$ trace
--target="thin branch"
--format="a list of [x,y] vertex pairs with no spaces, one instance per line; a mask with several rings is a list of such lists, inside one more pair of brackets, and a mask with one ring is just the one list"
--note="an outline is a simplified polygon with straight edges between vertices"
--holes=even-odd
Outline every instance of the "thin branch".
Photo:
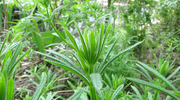
[[58,7],[57,4],[57,0],[55,0],[55,7],[57,8]]
[[18,0],[16,0],[21,7],[24,8]]

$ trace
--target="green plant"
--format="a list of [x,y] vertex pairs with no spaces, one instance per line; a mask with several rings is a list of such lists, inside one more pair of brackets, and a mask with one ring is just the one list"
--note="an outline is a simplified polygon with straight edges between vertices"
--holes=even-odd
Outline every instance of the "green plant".
[[[29,83],[28,85],[21,87],[18,89],[17,90],[18,93],[14,94],[15,96],[15,97],[19,95],[20,97],[20,98],[28,100],[30,100],[26,98],[31,98],[30,94],[30,90],[28,89]],[[25,97],[23,96],[26,95]]]
[[[159,65],[159,66],[162,70],[158,70],[156,70],[143,63],[139,62],[138,62],[137,66],[143,71],[141,72],[140,70],[134,69],[136,70],[144,76],[149,82],[147,82],[143,80],[135,78],[126,78],[129,80],[146,86],[150,87],[155,90],[154,100],[155,98],[156,100],[159,96],[160,91],[161,92],[164,93],[177,100],[179,99],[178,95],[175,93],[178,93],[178,90],[174,87],[173,83],[177,81],[178,79],[179,81],[179,78],[173,81],[174,80],[170,80],[179,70],[180,68],[178,67],[174,72],[167,76],[167,79],[166,76],[165,78],[166,74],[163,74],[162,71],[163,70],[163,73],[164,72],[169,72],[168,69],[164,70],[162,69],[165,69],[167,67],[163,67],[161,66],[165,64]],[[156,78],[153,79],[151,75],[148,72],[148,71],[152,73]],[[172,90],[166,90],[166,87],[168,87]]]
[[[129,1],[125,0],[127,5],[128,6],[122,6],[121,9],[123,10],[119,10],[123,13],[120,13],[121,18],[122,17],[124,25],[123,26],[124,28],[127,32],[126,37],[128,41],[129,45],[131,45],[137,42],[138,41],[146,40],[148,34],[147,33],[148,28],[151,24],[151,17],[153,9],[154,4],[153,0],[134,0]],[[143,59],[143,57],[145,57],[143,53],[145,52],[147,47],[146,47],[145,43],[142,43],[142,44],[138,46],[134,49],[135,55],[137,57]]]
[[[37,98],[39,98],[43,99],[51,97],[61,98],[63,97],[58,97],[56,92],[51,93],[50,91],[54,91],[58,90],[58,88],[64,87],[68,88],[67,87],[64,83],[58,84],[60,79],[69,74],[71,72],[63,72],[65,73],[58,76],[58,74],[54,72],[52,72],[52,70],[46,66],[44,65],[36,65],[38,66],[34,66],[33,69],[27,70],[25,71],[31,74],[27,75],[23,75],[23,77],[26,77],[30,79],[29,81],[30,81],[37,86],[36,90],[38,93],[39,94],[35,93],[37,92],[33,93],[33,97],[30,96],[26,97],[28,95],[21,96],[21,98],[36,98],[38,100]],[[19,90],[20,93],[24,93],[24,94],[28,93],[29,89],[25,89],[27,90],[21,91]],[[31,80],[35,77],[37,80],[38,81],[34,80]],[[49,96],[46,97],[47,93]]]
[[[16,67],[19,62],[20,61],[21,61],[24,56],[31,51],[30,50],[30,49],[23,54],[21,55],[23,56],[19,57],[17,56],[21,53],[23,46],[22,48],[22,44],[18,43],[16,43],[16,45],[13,44],[8,47],[5,49],[4,50],[6,42],[9,36],[9,33],[4,40],[0,48],[0,55],[2,66],[0,70],[0,91],[1,89],[0,95],[0,99],[3,100],[12,100],[13,98],[14,92],[14,88],[15,80],[14,82],[16,70],[17,67]],[[17,49],[13,51],[10,49],[14,48]]]
[[35,92],[34,95],[33,95],[31,100],[38,100],[41,94],[46,83],[47,77],[48,76],[44,73],[42,73],[40,84],[39,83],[38,87]]
[[54,93],[50,92],[45,99],[42,95],[40,98],[42,100],[47,100],[58,99],[58,97],[55,97],[56,93]]
[[[118,37],[112,45],[107,53],[105,58],[102,62],[98,62],[98,60],[104,47],[105,42],[108,35],[109,34],[111,25],[108,25],[108,26],[105,33],[105,27],[103,23],[101,27],[100,33],[99,33],[92,31],[88,31],[88,29],[87,28],[84,32],[84,35],[82,35],[82,33],[78,27],[77,28],[80,38],[81,42],[77,43],[74,38],[70,33],[67,28],[64,28],[65,32],[69,39],[70,39],[71,43],[63,38],[62,39],[62,35],[55,29],[55,30],[59,36],[63,41],[75,51],[73,54],[74,57],[77,61],[78,65],[76,64],[71,60],[67,57],[54,51],[50,50],[47,51],[51,54],[53,54],[63,59],[64,60],[60,60],[52,56],[38,52],[40,54],[50,59],[50,60],[47,59],[45,60],[53,64],[68,70],[76,74],[82,79],[84,83],[89,86],[90,94],[92,100],[96,100],[99,99],[99,98],[96,93],[96,87],[93,82],[96,82],[93,80],[99,77],[100,79],[101,75],[109,64],[120,55],[125,52],[136,46],[142,42],[139,42],[132,46],[122,51],[114,57],[107,61],[107,59],[113,47],[119,38],[119,35]],[[98,65],[96,64],[100,63],[100,65]],[[100,88],[103,86],[99,87]]]
[[151,62],[151,67],[155,70],[156,70],[162,75],[166,77],[169,72],[170,74],[170,72],[174,67],[174,65],[173,65],[175,61],[173,61],[170,65],[169,61],[170,63],[170,57],[168,56],[165,61],[163,58],[163,55],[161,54],[160,53],[159,58],[158,60],[156,56],[154,53],[154,57],[156,61],[156,63],[154,66],[151,60],[150,64]]
[[117,89],[117,87],[125,83],[125,78],[123,76],[117,77],[117,74],[114,75],[113,73],[111,76],[113,78],[110,78],[105,72],[105,77],[107,81],[107,83],[109,86],[110,87],[114,89]]
[[[156,54],[163,53],[163,55],[170,56],[175,59],[176,59],[175,65],[178,64],[179,64],[179,57],[177,57],[179,50],[179,24],[180,20],[179,13],[179,8],[180,10],[179,3],[180,3],[179,0],[158,0],[160,1],[156,1],[154,6],[153,9],[154,9],[153,12],[151,20],[157,21],[157,22],[152,24],[150,28],[149,34],[152,36],[148,38],[152,39],[148,42],[149,46],[148,47],[150,52],[149,54],[155,53]],[[155,48],[157,49],[154,49]]]

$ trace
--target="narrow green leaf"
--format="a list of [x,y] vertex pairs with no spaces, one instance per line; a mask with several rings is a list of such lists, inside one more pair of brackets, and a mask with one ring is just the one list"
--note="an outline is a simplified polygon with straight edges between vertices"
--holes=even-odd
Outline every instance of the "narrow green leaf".
[[53,10],[52,15],[51,13],[50,19],[51,19],[55,16],[57,12],[61,10],[63,8],[67,6],[68,5],[63,6],[65,5],[61,6],[60,6]]
[[39,98],[41,94],[46,83],[47,77],[47,76],[44,71],[42,74],[40,83],[37,88],[34,94],[33,95],[31,100],[39,100]]
[[3,77],[2,73],[0,73],[0,100],[5,100],[6,96],[6,80],[4,76]]
[[50,55],[39,52],[37,52],[37,53],[42,55],[50,59],[59,63],[63,65],[69,65],[69,64],[63,61],[51,56]]
[[140,64],[144,67],[149,71],[155,75],[162,80],[172,89],[176,91],[178,90],[166,79],[166,78],[155,70],[150,67],[147,65],[143,63],[139,62],[138,63]]
[[148,100],[153,100],[152,94],[149,92],[148,93]]
[[112,82],[112,81],[109,76],[105,73],[105,78],[106,78],[108,83],[110,87],[113,87]]
[[3,60],[3,63],[1,71],[2,70],[3,70],[8,67],[5,66],[9,66],[10,58],[12,55],[12,51],[10,49],[6,54]]
[[68,62],[68,64],[72,65],[75,69],[80,71],[76,64],[71,60],[67,57],[63,55],[52,50],[46,50],[49,52],[59,57],[60,57],[67,62]]
[[168,90],[167,90],[157,85],[150,83],[147,82],[139,79],[133,78],[127,78],[127,79],[140,84],[147,86],[162,92],[169,95],[170,96],[176,100],[178,100],[180,99],[173,94],[175,92]]
[[46,100],[53,100],[53,97],[58,93],[53,93],[52,92],[48,93],[48,96],[46,98]]
[[150,79],[149,78],[149,77],[145,75],[142,71],[138,70],[139,69],[131,68],[134,70],[138,72],[142,75],[147,79],[149,80],[147,81],[154,82]]
[[115,99],[121,91],[123,89],[124,85],[125,84],[123,84],[119,86],[112,95],[110,100],[115,100]]
[[45,48],[42,36],[40,35],[42,34],[37,33],[33,33],[33,39],[37,46],[39,51],[41,52],[45,52]]
[[45,48],[42,35],[40,34],[38,33],[40,33],[39,28],[36,21],[34,20],[36,19],[32,19],[33,22],[36,30],[36,32],[31,34],[33,34],[33,39],[37,46],[39,51],[44,52],[45,50]]
[[100,71],[103,67],[109,55],[116,43],[120,36],[118,36],[110,48],[103,61],[101,64],[100,69],[99,69]]
[[82,35],[82,33],[79,28],[76,22],[75,24],[78,31],[79,36],[81,40],[82,45],[85,55],[87,54],[87,49],[88,51],[87,46],[84,39]]
[[24,53],[18,60],[14,63],[9,71],[9,73],[13,73],[12,72],[15,68],[15,67],[27,54],[32,50],[30,49]]
[[13,100],[14,90],[14,80],[11,78],[8,83],[7,91],[6,100]]
[[100,99],[101,100],[106,100],[104,91],[100,90],[96,90]]
[[[2,51],[4,48],[6,42],[9,36],[9,35],[8,33],[2,44],[0,48],[0,54],[1,56]],[[0,58],[1,58],[2,57],[0,57]]]
[[147,78],[151,83],[153,81],[150,75],[147,70],[142,67],[141,65],[137,64],[136,63],[137,67],[138,67],[144,72],[147,77]]
[[34,19],[32,19],[34,27],[35,27],[36,31],[36,32],[40,32],[39,29],[38,24],[37,26],[37,21]]
[[10,71],[14,69],[12,69],[13,67],[13,65],[15,62],[22,49],[22,44],[19,44],[13,54],[11,58],[11,60],[8,67],[8,74],[10,75],[12,71]]
[[[101,31],[100,31],[100,37],[99,37],[100,38],[100,46],[102,46],[103,37],[104,37],[104,30],[105,30],[105,26],[103,22],[101,27]],[[100,48],[101,48],[101,47]]]
[[133,45],[126,49],[122,51],[114,57],[107,62],[100,70],[102,70],[100,72],[101,74],[112,61],[113,61],[123,53],[135,47],[143,42],[142,40],[141,42],[139,42]]
[[16,42],[14,43],[13,43],[4,50],[0,55],[0,60],[1,58],[1,57],[5,55],[8,51],[19,45],[20,42]]
[[76,51],[80,50],[79,49],[75,40],[71,33],[67,30],[69,29],[64,28],[65,31],[67,35],[71,41],[73,45],[74,46]]
[[138,100],[143,100],[143,99],[140,93],[136,87],[132,86],[131,87],[135,92],[136,93],[138,98],[140,99]]
[[[57,85],[53,87],[51,87],[52,90],[62,87],[70,88],[68,86],[64,84],[59,84],[61,85]],[[52,84],[53,84],[53,83],[52,82]]]
[[[105,38],[104,41],[103,41],[103,37],[105,37],[104,34],[104,30],[105,26],[103,22],[101,28],[99,35],[98,49],[97,53],[97,57],[96,57],[97,59],[100,55],[104,45],[101,44],[105,44],[103,42],[105,42]],[[94,60],[97,61],[97,60],[98,59]]]
[[180,97],[180,91],[175,91],[175,94]]
[[178,81],[180,81],[180,78],[179,78],[177,79],[176,79],[171,82],[172,84]]
[[87,48],[87,53],[84,54],[86,55],[82,56],[88,61],[89,61],[90,51],[90,47],[88,46],[90,46],[88,37],[88,33],[86,29],[84,33],[84,38],[85,44]]
[[109,24],[107,27],[107,29],[102,41],[101,50],[102,50],[108,36],[109,35],[112,24]]
[[174,75],[178,73],[180,69],[180,68],[179,66],[176,70],[167,77],[167,80],[171,79]]
[[70,66],[64,65],[62,63],[54,62],[56,61],[46,60],[47,61],[55,65],[70,71],[76,74],[88,85],[89,85],[89,80],[83,75],[84,74],[74,68]]
[[81,88],[80,90],[76,92],[69,98],[66,100],[76,100],[82,95],[83,91]]
[[[0,15],[0,19],[4,19],[3,18],[3,15],[1,14]],[[0,25],[0,29],[3,29],[3,25],[1,24]],[[0,23],[3,23],[2,20],[0,20]],[[0,5],[0,9],[1,7],[3,5]],[[2,0],[0,0],[0,1],[1,1]],[[1,10],[0,12],[1,13]]]
[[167,96],[165,100],[171,100],[173,99],[169,96]]
[[[61,40],[63,41],[69,46],[73,49],[76,49],[73,45],[68,42],[64,37],[56,28],[52,22],[51,20],[49,21],[54,30],[58,35]],[[63,25],[62,24],[62,26],[63,26]]]
[[91,51],[90,56],[90,63],[92,64],[97,63],[93,61],[97,58],[95,58],[96,46],[95,41],[96,43],[95,38],[95,34],[92,30],[92,33],[91,31],[89,36],[90,48],[90,53]]
[[50,92],[47,97],[46,100],[53,100],[54,96],[58,93],[54,93]]
[[82,57],[77,55],[78,54],[75,54],[73,53],[74,56],[78,62],[81,68],[84,73],[88,73],[87,70],[88,69],[83,58],[82,60]]

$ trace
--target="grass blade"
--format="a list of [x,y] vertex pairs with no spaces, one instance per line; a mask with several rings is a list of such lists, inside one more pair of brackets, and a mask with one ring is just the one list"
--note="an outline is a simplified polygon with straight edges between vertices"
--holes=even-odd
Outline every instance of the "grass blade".
[[77,70],[73,67],[72,67],[68,64],[60,60],[59,60],[56,58],[40,52],[36,52],[50,59],[52,60],[47,60],[47,59],[45,60],[55,65],[70,71],[76,74],[87,84],[89,84],[89,80],[85,77],[81,71]]
[[[3,49],[7,40],[9,36],[9,35],[8,33],[2,44],[0,48],[0,55],[1,55]],[[1,58],[2,57],[0,57],[0,58]]]
[[83,75],[83,73],[70,66],[64,65],[62,63],[54,62],[56,61],[46,60],[47,61],[55,65],[67,70],[72,72],[79,76],[87,85],[89,84],[89,80]]
[[66,100],[76,100],[82,95],[83,91],[81,88],[80,90],[76,92],[69,98]]
[[67,57],[63,55],[52,50],[46,50],[49,52],[57,56],[62,58],[63,59],[67,62],[68,62],[68,64],[72,65],[75,69],[81,71],[79,69],[74,62]]
[[124,84],[123,84],[119,86],[115,91],[112,96],[110,100],[115,100],[115,99],[123,88],[124,86]]
[[148,100],[153,100],[153,98],[151,92],[148,92]]
[[61,9],[67,6],[68,5],[64,6],[60,6],[53,10],[52,15],[51,13],[50,19],[51,19],[55,16],[56,12],[60,11]]
[[3,55],[4,55],[10,50],[19,45],[19,42],[14,42],[16,43],[13,43],[3,51],[0,55],[0,60]]
[[132,69],[138,72],[151,82],[152,82],[152,79],[151,79],[141,71],[137,69],[133,68]]
[[113,61],[123,53],[135,47],[143,42],[142,40],[141,42],[139,42],[133,45],[126,49],[122,51],[114,57],[107,62],[101,69],[100,73],[102,73],[111,62]]
[[78,31],[79,36],[81,40],[82,46],[85,54],[87,54],[87,49],[88,51],[87,46],[81,32],[76,22],[75,24]]
[[128,80],[141,84],[152,88],[162,92],[169,95],[170,96],[176,100],[178,100],[180,99],[173,94],[175,92],[168,90],[167,90],[159,86],[145,81],[135,78],[127,78]]
[[172,89],[176,91],[178,90],[166,79],[166,78],[155,70],[150,67],[147,65],[143,63],[139,62],[138,63],[140,64],[144,67],[149,71],[162,80]]
[[119,35],[117,39],[116,37],[116,39],[110,48],[103,61],[101,66],[100,67],[101,70],[106,61],[109,55],[116,43],[120,36]]
[[6,98],[8,98],[5,100],[13,100],[14,88],[14,80],[11,78],[8,83],[7,92]]
[[142,67],[141,65],[137,64],[136,63],[137,67],[138,67],[144,72],[147,77],[147,78],[151,83],[153,81],[150,75],[147,70]]
[[64,28],[65,32],[69,38],[73,45],[76,51],[79,51],[77,44],[74,38],[70,32],[69,33],[68,29]]
[[39,51],[44,52],[45,52],[45,48],[42,36],[40,35],[42,34],[36,33],[32,33],[33,39],[38,48]]
[[140,99],[138,100],[143,100],[143,99],[140,93],[136,87],[132,86],[131,87],[135,92],[136,93],[138,98]]
[[101,51],[102,50],[105,42],[109,33],[110,33],[110,31],[112,24],[109,24],[107,27],[107,29],[105,35],[104,34],[101,47]]
[[172,78],[175,74],[179,72],[180,68],[179,66],[173,73],[170,73],[172,74],[168,76],[167,79],[168,80]]
[[24,53],[12,66],[9,72],[9,73],[13,73],[12,72],[17,64],[21,61],[24,57],[25,56],[32,50],[30,49]]
[[0,100],[5,100],[6,90],[6,80],[2,73],[0,71]]
[[42,74],[40,83],[37,88],[34,94],[33,95],[31,100],[39,100],[39,98],[41,94],[46,83],[47,77],[47,76],[44,71]]
[[19,44],[13,54],[11,58],[11,60],[8,67],[8,75],[10,75],[13,69],[13,65],[15,62],[22,49],[22,44]]

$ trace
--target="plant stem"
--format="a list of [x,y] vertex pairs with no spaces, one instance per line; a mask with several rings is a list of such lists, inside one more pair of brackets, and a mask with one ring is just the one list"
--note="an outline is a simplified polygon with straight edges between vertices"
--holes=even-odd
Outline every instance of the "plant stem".
[[50,24],[55,31],[65,43],[67,42],[59,32],[54,25],[55,24],[53,24],[48,11],[48,8],[46,8],[47,14],[47,16],[49,20]]
[[7,30],[8,28],[8,20],[7,11],[5,3],[5,0],[3,0],[3,6],[5,15],[4,26],[4,32],[6,28]]
[[108,8],[110,8],[111,4],[111,0],[108,0]]
[[157,100],[158,94],[157,90],[154,97],[154,100]]
[[92,83],[89,87],[90,88],[90,92],[91,100],[99,100],[97,94],[96,95],[96,90],[94,86],[93,85]]

